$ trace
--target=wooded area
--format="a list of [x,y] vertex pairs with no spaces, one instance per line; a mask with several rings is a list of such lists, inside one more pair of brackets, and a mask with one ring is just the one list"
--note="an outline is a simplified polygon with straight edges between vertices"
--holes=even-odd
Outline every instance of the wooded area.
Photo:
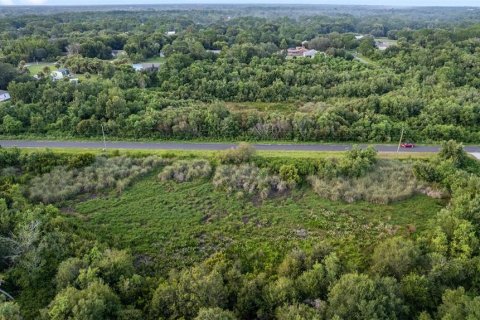
[[[397,140],[403,126],[409,140],[427,142],[455,139],[467,142],[480,142],[479,77],[479,42],[480,26],[474,22],[479,13],[465,9],[462,16],[458,10],[422,9],[387,13],[373,10],[369,15],[316,15],[293,18],[276,16],[272,8],[269,17],[245,16],[245,11],[232,9],[238,17],[227,16],[231,11],[214,10],[210,11],[66,12],[37,16],[8,16],[1,19],[0,48],[0,89],[9,89],[11,101],[0,104],[1,131],[6,135],[74,136],[89,137],[99,135],[102,124],[112,138],[179,139],[208,139],[389,142]],[[286,57],[285,49],[303,45],[319,51],[314,59]],[[65,67],[81,81],[52,81],[48,74],[58,67]],[[281,103],[288,108],[265,112],[255,105],[261,102],[268,104]],[[159,61],[160,65],[152,70],[135,71],[132,64],[140,62],[148,68],[149,61]],[[377,37],[388,37],[391,44],[383,51],[375,46]],[[36,61],[49,62],[36,74],[31,74]],[[437,19],[433,29],[424,10]],[[231,108],[232,102],[244,107]],[[120,54],[113,58],[112,51]]]
[[168,6],[3,8],[0,12],[0,90],[9,90],[0,103],[0,135],[17,137],[100,138],[104,129],[108,138],[171,139],[393,142],[405,131],[405,140],[416,142],[442,142],[441,152],[428,158],[379,158],[373,146],[314,157],[299,153],[284,155],[258,154],[248,143],[222,152],[79,151],[25,150],[0,147],[0,320],[196,319],[201,320],[258,319],[298,320],[349,319],[480,319],[480,163],[465,153],[462,143],[480,143],[480,9],[467,8],[405,8],[321,6],[268,6],[172,5]]

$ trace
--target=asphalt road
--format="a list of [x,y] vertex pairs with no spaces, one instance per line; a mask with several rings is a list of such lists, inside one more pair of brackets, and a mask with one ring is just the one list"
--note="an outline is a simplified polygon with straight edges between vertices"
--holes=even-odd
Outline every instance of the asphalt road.
[[[168,142],[106,142],[107,149],[125,149],[140,150],[144,149],[173,150],[225,150],[233,147],[237,144],[231,143],[190,143]],[[104,148],[103,142],[87,141],[72,141],[30,140],[0,140],[0,146],[5,147],[34,148]],[[258,150],[275,151],[344,151],[352,148],[352,144],[253,144],[254,148]],[[439,146],[416,146],[415,148],[403,149],[401,147],[400,152],[439,152]],[[380,152],[397,152],[397,146],[393,145],[380,145],[373,145]],[[480,153],[480,146],[466,146],[465,151],[472,153]],[[366,144],[361,146],[365,148]]]

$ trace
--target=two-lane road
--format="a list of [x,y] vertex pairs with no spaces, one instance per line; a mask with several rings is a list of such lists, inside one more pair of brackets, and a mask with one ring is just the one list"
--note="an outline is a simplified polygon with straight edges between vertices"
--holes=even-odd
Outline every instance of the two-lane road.
[[[111,149],[152,150],[224,150],[234,147],[236,143],[192,143],[170,142],[138,142],[117,141],[106,143],[106,148]],[[85,148],[89,149],[94,148],[104,148],[103,142],[87,141],[64,141],[42,140],[0,140],[0,146],[5,147],[34,148]],[[254,148],[258,150],[271,151],[344,151],[352,148],[351,144],[253,144]],[[400,152],[430,152],[434,153],[439,151],[440,146],[419,146],[409,149],[400,149]],[[397,146],[393,145],[385,145],[379,144],[373,146],[380,152],[397,152]],[[477,158],[480,158],[480,146],[468,146],[464,148],[468,153],[476,154]],[[362,148],[367,144],[361,144]]]

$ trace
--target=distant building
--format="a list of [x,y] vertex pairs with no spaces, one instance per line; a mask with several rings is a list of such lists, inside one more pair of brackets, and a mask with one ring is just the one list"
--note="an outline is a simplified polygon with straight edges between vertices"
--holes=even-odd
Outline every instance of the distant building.
[[59,80],[61,80],[70,76],[70,73],[68,69],[63,68],[55,71],[51,72],[51,76],[54,81]]
[[158,70],[160,66],[160,63],[140,63],[138,64],[132,64],[133,69],[138,72],[143,71],[151,71]]
[[206,50],[206,51],[214,54],[217,55],[221,53],[221,50]]
[[123,50],[112,50],[111,55],[112,53],[112,57],[116,58],[117,57],[120,55],[124,54],[126,52]]
[[138,72],[144,70],[143,65],[144,64],[132,64],[133,69]]
[[303,53],[303,57],[307,57],[314,58],[318,52],[317,50],[311,49],[312,50],[308,50],[304,52]]
[[69,82],[74,84],[78,84],[79,83],[79,79],[77,78],[71,78],[73,79],[69,79]]
[[387,49],[390,45],[390,43],[382,41],[377,41],[379,40],[375,41],[375,44],[379,50],[383,50],[382,51]]
[[304,47],[297,47],[295,48],[291,48],[287,49],[287,56],[292,57],[303,57],[304,52],[310,51]]
[[317,50],[312,49],[308,49],[302,46],[302,47],[291,48],[287,49],[287,56],[292,57],[308,57],[312,58],[315,57],[318,52]]
[[164,34],[167,36],[172,36],[176,34],[176,31],[168,31]]
[[355,38],[356,40],[360,40],[364,38],[364,35],[356,35]]
[[11,98],[9,93],[8,91],[0,90],[0,102],[3,102],[9,100]]

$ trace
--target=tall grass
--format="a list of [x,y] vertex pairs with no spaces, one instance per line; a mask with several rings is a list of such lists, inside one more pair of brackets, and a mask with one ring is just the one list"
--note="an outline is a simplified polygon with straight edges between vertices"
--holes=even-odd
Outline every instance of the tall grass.
[[416,180],[411,163],[404,163],[397,161],[379,161],[372,171],[361,177],[345,177],[327,178],[315,176],[310,176],[309,180],[314,191],[322,197],[335,201],[340,200],[351,203],[357,201],[364,200],[372,203],[383,204],[387,204],[392,202],[406,199],[417,193],[422,192],[423,186]]
[[200,159],[198,160],[182,160],[178,161],[171,165],[165,167],[158,177],[163,181],[168,180],[174,180],[180,182],[190,181],[196,178],[200,178],[201,177],[206,178],[210,176],[212,171],[212,168],[210,164],[207,160]]
[[216,188],[222,189],[230,193],[237,193],[237,195],[242,196],[246,194],[251,195],[258,195],[261,199],[265,199],[274,194],[283,192],[294,186],[293,184],[289,184],[281,179],[279,176],[269,174],[267,169],[260,169],[256,166],[252,164],[244,164],[240,165],[222,165],[217,168],[213,179],[213,183]]
[[63,200],[69,199],[79,194],[97,192],[109,188],[115,188],[120,192],[133,181],[132,180],[151,171],[151,170],[166,161],[154,156],[143,158],[131,158],[122,156],[113,158],[97,157],[93,165],[78,169],[68,170],[65,166],[57,167],[50,172],[36,177],[31,180],[28,190],[29,196],[32,200],[47,203],[51,203]]

